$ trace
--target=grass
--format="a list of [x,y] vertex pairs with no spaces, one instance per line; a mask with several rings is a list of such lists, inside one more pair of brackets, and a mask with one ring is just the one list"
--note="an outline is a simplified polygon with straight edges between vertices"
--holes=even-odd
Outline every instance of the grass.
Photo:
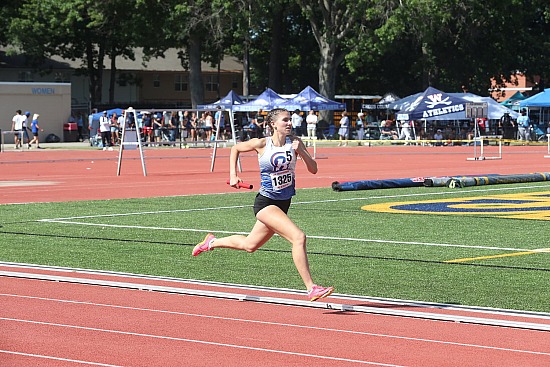
[[[539,219],[526,219],[515,212],[519,204],[498,203],[492,206],[512,209],[516,214],[504,217],[483,210],[477,214],[458,214],[367,211],[360,208],[376,204],[377,211],[396,203],[436,200],[461,200],[465,198],[550,192],[550,185],[536,183],[459,189],[425,188],[392,189],[372,191],[334,192],[329,189],[300,189],[289,214],[308,236],[308,249],[313,276],[319,284],[334,285],[339,293],[550,312],[547,287],[550,282],[550,252],[521,254],[526,250],[550,247],[546,242],[544,209]],[[0,261],[95,269],[300,289],[303,285],[293,265],[289,244],[276,236],[255,254],[221,249],[193,258],[191,248],[210,230],[220,236],[232,233],[248,233],[254,222],[251,206],[255,192],[241,192],[232,194],[94,201],[0,206]],[[451,264],[445,261],[465,258],[479,258]],[[469,208],[473,205],[453,203],[450,207]],[[515,256],[494,257],[502,254]],[[70,218],[63,221],[53,218]]]

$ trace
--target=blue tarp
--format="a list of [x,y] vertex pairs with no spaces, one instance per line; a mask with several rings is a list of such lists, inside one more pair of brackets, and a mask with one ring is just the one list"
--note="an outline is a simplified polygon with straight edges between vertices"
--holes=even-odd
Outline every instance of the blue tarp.
[[234,106],[233,110],[238,112],[241,111],[257,111],[261,109],[267,111],[272,109],[286,101],[286,99],[280,96],[270,88],[268,88],[254,100],[243,104]]
[[276,106],[279,108],[285,108],[291,111],[296,110],[305,111],[316,110],[314,111],[327,110],[344,110],[346,107],[344,103],[333,101],[323,96],[313,89],[312,87],[308,86],[297,95],[287,101]]
[[216,109],[220,107],[224,109],[232,110],[234,106],[243,104],[244,103],[238,94],[231,90],[226,96],[215,102],[211,104],[199,105],[198,104],[197,109],[202,110],[212,110]]
[[[120,108],[116,108],[114,109],[106,110],[107,114],[107,116],[110,118],[114,112],[115,113],[119,116],[123,113],[124,110]],[[100,117],[104,115],[102,114],[106,111],[103,111],[93,114],[93,120],[99,120]]]
[[521,107],[550,107],[550,88],[548,88],[541,92],[524,100],[519,103],[520,108]]

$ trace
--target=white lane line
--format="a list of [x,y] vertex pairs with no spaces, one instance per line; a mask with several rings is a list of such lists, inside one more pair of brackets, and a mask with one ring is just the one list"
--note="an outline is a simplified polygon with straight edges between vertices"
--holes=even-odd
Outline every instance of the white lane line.
[[405,366],[390,364],[368,361],[343,358],[305,353],[294,352],[281,350],[246,346],[236,344],[222,343],[203,340],[184,338],[166,336],[132,332],[117,330],[88,327],[74,325],[53,323],[0,317],[0,320],[38,325],[73,329],[97,332],[131,336],[174,341],[207,345],[230,348],[247,350],[294,356],[343,362],[389,367],[405,367]]
[[38,358],[45,359],[61,361],[66,362],[71,362],[79,364],[92,365],[96,366],[109,367],[123,367],[123,366],[86,361],[81,360],[71,359],[57,357],[45,355],[28,353],[14,351],[4,350],[0,350],[0,353],[8,354],[17,355],[28,357]]
[[411,341],[416,341],[436,344],[449,345],[472,348],[530,354],[550,356],[550,353],[517,349],[506,348],[484,345],[446,341],[440,340],[393,335],[350,330],[329,328],[268,321],[247,319],[211,315],[197,314],[184,312],[145,308],[81,301],[59,299],[53,298],[31,296],[12,294],[0,294],[0,297],[11,297],[59,303],[83,305],[106,308],[121,309],[126,310],[174,315],[181,316],[211,319],[215,319],[227,321],[275,326],[331,332],[338,333],[360,335],[383,338],[387,338]]

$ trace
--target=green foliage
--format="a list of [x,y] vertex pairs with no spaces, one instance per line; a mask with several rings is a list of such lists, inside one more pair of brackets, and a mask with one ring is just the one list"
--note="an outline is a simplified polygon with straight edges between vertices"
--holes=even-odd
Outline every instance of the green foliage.
[[482,2],[471,0],[339,0],[321,2],[310,0],[231,1],[227,0],[198,0],[187,2],[172,0],[115,0],[103,1],[81,0],[6,0],[0,9],[0,44],[16,46],[37,66],[46,57],[54,55],[82,61],[82,73],[90,78],[92,99],[99,98],[101,90],[101,75],[105,56],[134,59],[134,47],[143,47],[147,57],[162,55],[167,48],[179,48],[182,68],[193,71],[192,90],[200,85],[200,62],[205,61],[215,66],[227,54],[244,61],[250,55],[251,92],[255,94],[270,86],[282,93],[294,92],[310,84],[330,97],[335,93],[380,94],[390,90],[402,96],[421,90],[430,85],[449,91],[469,90],[486,96],[490,80],[505,81],[516,71],[542,76],[543,81],[549,78],[548,61],[550,54],[550,6],[547,0],[489,0]]

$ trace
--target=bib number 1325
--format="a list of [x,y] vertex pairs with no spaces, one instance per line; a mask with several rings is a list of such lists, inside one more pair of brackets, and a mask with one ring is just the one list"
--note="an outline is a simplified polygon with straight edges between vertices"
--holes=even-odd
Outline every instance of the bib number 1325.
[[273,188],[273,189],[280,190],[285,188],[291,185],[293,180],[292,173],[289,171],[284,171],[282,172],[273,173],[269,176],[271,176],[271,180]]

